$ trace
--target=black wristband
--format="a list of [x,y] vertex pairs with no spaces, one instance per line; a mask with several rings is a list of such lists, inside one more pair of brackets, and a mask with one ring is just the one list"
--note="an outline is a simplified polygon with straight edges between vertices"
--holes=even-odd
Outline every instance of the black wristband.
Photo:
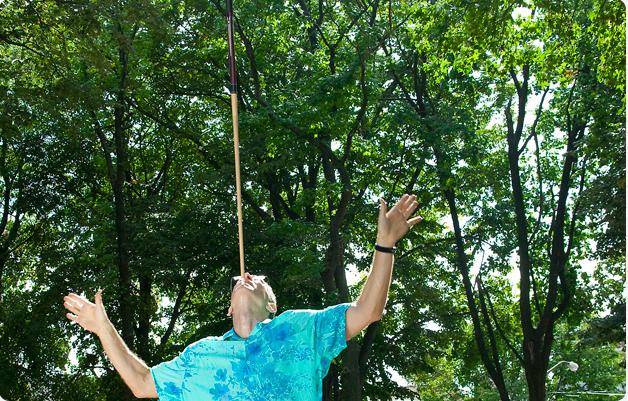
[[389,253],[394,254],[396,249],[395,247],[384,247],[377,244],[375,244],[375,250],[381,252],[385,253]]

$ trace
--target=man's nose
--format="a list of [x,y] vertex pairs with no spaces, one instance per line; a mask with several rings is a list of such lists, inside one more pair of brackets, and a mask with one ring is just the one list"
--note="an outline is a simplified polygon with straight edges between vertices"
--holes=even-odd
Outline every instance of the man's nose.
[[257,285],[254,279],[254,278],[255,277],[248,273],[245,273],[244,279],[242,280],[242,284],[253,289],[254,289],[258,286]]

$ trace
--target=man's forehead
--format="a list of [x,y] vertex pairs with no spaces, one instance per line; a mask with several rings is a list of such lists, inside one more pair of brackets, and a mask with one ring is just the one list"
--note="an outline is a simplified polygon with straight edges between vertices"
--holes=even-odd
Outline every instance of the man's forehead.
[[[259,283],[262,287],[267,288],[265,287],[270,287],[268,283],[265,281],[266,277],[267,276],[261,275],[256,275],[248,274],[249,278],[250,281],[254,283]],[[236,285],[240,283],[244,283],[243,277],[241,276],[233,276],[230,281],[230,287],[232,291],[235,289]]]
[[[255,281],[265,281],[267,277],[264,275],[257,275],[249,274],[252,280]],[[241,280],[244,278],[241,276],[234,276],[233,275],[232,280],[237,281],[237,280]]]

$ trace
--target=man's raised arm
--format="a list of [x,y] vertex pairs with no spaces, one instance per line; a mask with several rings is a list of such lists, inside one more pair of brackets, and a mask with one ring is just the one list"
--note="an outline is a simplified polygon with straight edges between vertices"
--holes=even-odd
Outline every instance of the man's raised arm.
[[64,297],[64,307],[71,312],[66,314],[67,318],[78,323],[82,327],[98,336],[109,359],[124,381],[137,398],[157,398],[156,387],[147,365],[128,348],[106,315],[102,300],[102,294],[99,290],[95,297],[95,304],[83,297],[73,293],[71,293]]
[[[347,311],[346,318],[346,339],[349,340],[370,324],[381,319],[385,306],[392,277],[392,272],[394,257],[392,253],[375,250],[370,273],[358,299]],[[380,198],[380,207],[378,220],[377,245],[384,248],[393,248],[397,242],[409,231],[411,227],[421,221],[421,217],[409,218],[418,206],[415,195],[402,195],[398,203],[389,210],[384,200]]]

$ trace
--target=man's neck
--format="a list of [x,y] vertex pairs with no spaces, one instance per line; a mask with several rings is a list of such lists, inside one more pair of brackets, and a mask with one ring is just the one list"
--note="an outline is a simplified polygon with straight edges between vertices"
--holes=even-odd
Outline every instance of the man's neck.
[[246,316],[238,317],[234,316],[233,323],[233,327],[236,334],[241,338],[245,339],[249,337],[255,326],[259,322],[263,321],[263,319],[261,320],[252,316]]

